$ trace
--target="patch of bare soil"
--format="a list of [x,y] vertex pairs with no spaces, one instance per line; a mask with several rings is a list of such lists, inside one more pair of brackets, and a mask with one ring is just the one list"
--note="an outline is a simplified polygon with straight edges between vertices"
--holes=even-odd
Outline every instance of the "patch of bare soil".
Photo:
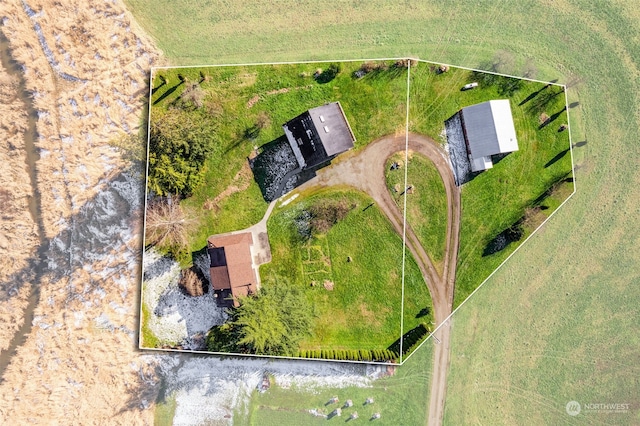
[[248,162],[245,162],[239,172],[234,177],[230,185],[213,199],[206,200],[202,208],[209,210],[217,210],[220,202],[235,193],[245,191],[250,185],[252,177],[252,173]]
[[[139,256],[140,249],[139,226],[141,181],[119,175],[119,154],[107,144],[110,140],[137,131],[148,86],[148,71],[160,55],[119,2],[85,2],[81,0],[11,0],[0,3],[1,31],[9,41],[13,57],[22,68],[26,90],[30,93],[37,116],[37,187],[41,197],[42,238],[49,243],[45,269],[36,285],[40,290],[30,333],[12,356],[0,383],[0,424],[94,423],[99,424],[153,424],[153,402],[158,391],[155,358],[137,351]],[[33,194],[28,173],[25,169],[24,110],[15,99],[15,82],[0,73],[0,165],[0,187],[8,191],[1,194],[0,251],[5,267],[0,272],[0,342],[10,342],[24,317],[30,285],[17,281],[29,276],[29,260],[38,241],[37,230],[29,214],[28,201]]]

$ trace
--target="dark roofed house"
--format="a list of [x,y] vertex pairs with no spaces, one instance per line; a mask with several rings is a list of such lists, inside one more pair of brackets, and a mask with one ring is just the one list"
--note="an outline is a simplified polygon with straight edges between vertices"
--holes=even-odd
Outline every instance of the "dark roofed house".
[[238,306],[237,296],[246,296],[257,292],[257,277],[253,265],[251,251],[253,243],[252,234],[248,232],[239,234],[212,236],[207,239],[207,249],[210,259],[210,273],[212,288],[219,294],[232,294],[234,306]]
[[491,156],[513,152],[518,150],[518,144],[509,100],[492,100],[463,108],[461,109],[460,116],[464,138],[471,167],[471,171],[475,172],[485,170],[493,167],[493,162]]
[[285,134],[297,160],[300,169],[309,169],[332,159],[337,155],[354,147],[355,138],[339,102],[332,102],[309,110],[296,117],[283,125]]

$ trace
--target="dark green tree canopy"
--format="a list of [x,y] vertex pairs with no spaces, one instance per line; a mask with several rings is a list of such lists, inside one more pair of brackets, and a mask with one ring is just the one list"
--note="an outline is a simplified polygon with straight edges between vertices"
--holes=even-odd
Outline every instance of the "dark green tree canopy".
[[266,282],[257,295],[244,297],[240,301],[240,306],[231,311],[231,318],[229,322],[210,331],[208,339],[208,349],[212,351],[227,351],[268,355],[276,355],[295,356],[298,352],[299,342],[305,337],[309,335],[313,317],[313,307],[309,302],[303,290],[298,288],[285,279],[281,279],[276,282]]
[[187,113],[179,109],[171,109],[160,113],[151,121],[149,140],[149,162],[148,185],[149,189],[161,196],[176,194],[184,197],[189,196],[202,179],[202,168],[207,157],[213,154],[215,126],[213,121],[196,112]]

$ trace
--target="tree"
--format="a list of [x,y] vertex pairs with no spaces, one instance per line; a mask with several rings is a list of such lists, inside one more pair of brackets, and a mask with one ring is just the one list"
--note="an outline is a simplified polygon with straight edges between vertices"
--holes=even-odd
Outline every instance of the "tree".
[[175,105],[184,110],[190,111],[204,107],[204,98],[206,94],[198,82],[194,82],[188,84],[179,97],[175,100]]
[[313,309],[302,290],[294,286],[288,280],[280,279],[274,282],[266,282],[257,294],[240,298],[240,305],[230,312],[230,321],[223,326],[215,327],[210,331],[208,339],[208,349],[215,351],[225,350],[233,352],[293,356],[298,353],[299,342],[305,337],[309,335],[313,316]]
[[136,133],[128,133],[122,134],[109,142],[109,145],[118,149],[121,154],[121,158],[130,165],[144,164],[146,161],[146,138],[140,132]]
[[158,245],[162,245],[170,247],[179,248],[186,246],[187,242],[187,227],[194,221],[190,219],[186,219],[177,199],[158,198],[148,205],[146,216],[146,231],[145,238],[147,244]]
[[156,194],[162,196],[176,194],[185,197],[190,195],[195,187],[202,182],[201,170],[207,157],[213,152],[213,140],[215,132],[215,125],[212,119],[203,119],[203,115],[197,112],[188,112],[174,109],[169,111],[159,112],[157,117],[153,119],[150,126],[148,187]]

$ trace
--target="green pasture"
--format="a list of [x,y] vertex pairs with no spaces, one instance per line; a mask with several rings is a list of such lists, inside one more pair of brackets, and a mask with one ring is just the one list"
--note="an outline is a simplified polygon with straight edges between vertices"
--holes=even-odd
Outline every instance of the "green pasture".
[[[424,401],[428,401],[433,350],[432,346],[425,346],[400,367],[396,368],[395,373],[391,376],[372,381],[370,387],[361,387],[351,386],[342,388],[320,387],[313,389],[294,387],[287,389],[273,385],[265,394],[254,391],[248,411],[237,412],[234,416],[235,424],[274,426],[294,424],[309,425],[345,422],[353,411],[357,411],[359,418],[348,423],[368,423],[373,414],[377,412],[382,416],[374,423],[382,425],[414,425],[423,423],[427,407]],[[314,409],[324,414],[330,414],[335,408],[342,407],[347,399],[351,399],[354,405],[350,408],[343,408],[342,415],[328,420],[322,417],[315,417],[308,411]],[[333,397],[339,397],[339,403],[325,405]],[[367,398],[374,398],[374,404],[363,405]]]
[[[406,218],[407,222],[415,232],[437,269],[442,273],[443,259],[446,246],[447,212],[447,205],[445,189],[441,178],[437,170],[430,160],[419,154],[413,153],[405,166],[405,153],[397,153],[388,159],[385,172],[387,183],[393,198],[400,209],[404,210],[404,193],[405,171],[404,167],[408,167],[407,172],[407,186],[413,187],[407,194]],[[395,162],[403,166],[395,170],[391,170],[391,165]]]

